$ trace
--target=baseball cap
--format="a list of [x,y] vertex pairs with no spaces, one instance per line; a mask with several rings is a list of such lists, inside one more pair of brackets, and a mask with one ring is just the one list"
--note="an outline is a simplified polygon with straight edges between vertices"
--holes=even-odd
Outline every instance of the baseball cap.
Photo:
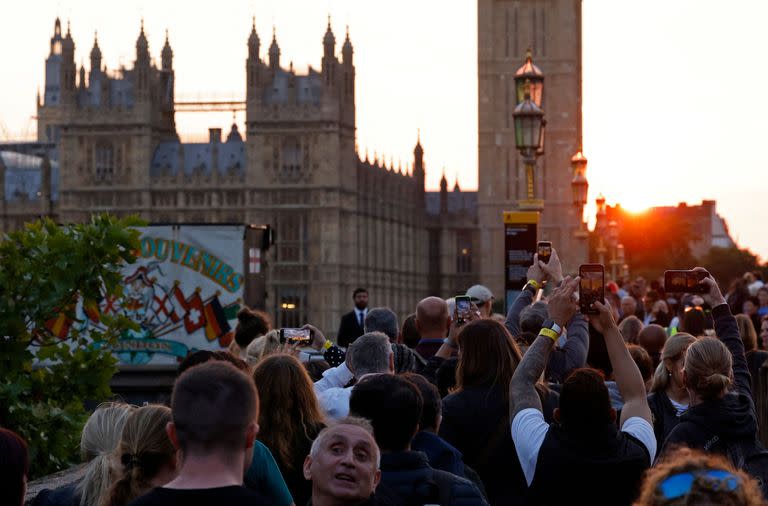
[[474,285],[467,290],[466,295],[470,297],[473,302],[479,302],[484,303],[493,298],[494,298],[492,292],[488,288],[483,285],[476,284],[478,285]]

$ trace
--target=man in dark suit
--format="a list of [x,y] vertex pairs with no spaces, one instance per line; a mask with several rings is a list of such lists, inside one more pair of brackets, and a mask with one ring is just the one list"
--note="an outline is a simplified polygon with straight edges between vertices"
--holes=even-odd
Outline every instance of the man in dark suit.
[[364,333],[364,321],[367,314],[368,298],[368,293],[366,289],[362,288],[358,288],[353,292],[353,297],[355,308],[350,312],[342,316],[340,325],[337,336],[337,342],[338,346],[346,348],[356,339]]

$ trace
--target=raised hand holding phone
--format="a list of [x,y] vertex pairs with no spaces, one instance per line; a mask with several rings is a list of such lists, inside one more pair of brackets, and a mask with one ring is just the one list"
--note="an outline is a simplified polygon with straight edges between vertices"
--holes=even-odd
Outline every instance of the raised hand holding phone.
[[548,302],[548,309],[549,317],[557,323],[560,327],[564,327],[578,311],[578,306],[575,301],[574,296],[579,285],[579,277],[574,278],[566,277],[561,285],[554,290],[550,296]]
[[604,336],[608,330],[617,327],[610,307],[603,302],[599,301],[594,301],[593,306],[597,313],[589,316],[589,320],[593,327]]
[[563,280],[562,266],[557,252],[555,248],[551,248],[551,254],[548,263],[540,263],[539,266],[546,276],[548,280],[555,284],[559,284]]
[[701,273],[706,273],[706,277],[703,277],[700,282],[707,287],[707,292],[701,294],[707,304],[708,304],[713,308],[719,305],[726,303],[725,299],[722,294],[717,283],[710,273],[705,269],[701,267],[697,267],[692,270],[699,273],[703,276]]

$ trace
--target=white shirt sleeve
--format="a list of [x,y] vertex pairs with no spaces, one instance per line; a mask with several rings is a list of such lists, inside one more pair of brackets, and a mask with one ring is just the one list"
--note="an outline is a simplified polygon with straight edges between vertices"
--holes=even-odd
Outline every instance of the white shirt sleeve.
[[[512,438],[515,445],[517,455],[528,485],[531,485],[535,473],[539,452],[549,429],[549,426],[544,419],[543,413],[537,409],[531,408],[527,408],[517,413],[511,425]],[[654,435],[652,429],[650,434]]]
[[345,386],[354,376],[351,371],[347,368],[346,361],[337,367],[326,370],[321,379],[314,383],[314,389],[317,396],[324,391],[333,388],[340,388]]
[[646,448],[650,457],[650,466],[654,462],[657,450],[657,444],[654,432],[653,427],[648,421],[640,417],[631,417],[625,421],[621,429],[621,431],[631,435],[640,441]]

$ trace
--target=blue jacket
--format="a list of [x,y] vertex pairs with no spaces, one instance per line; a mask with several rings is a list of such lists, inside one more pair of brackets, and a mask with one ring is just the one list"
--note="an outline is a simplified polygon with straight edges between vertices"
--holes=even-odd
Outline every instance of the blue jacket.
[[461,452],[437,435],[431,432],[421,431],[416,434],[412,441],[411,446],[411,450],[426,453],[430,467],[464,477],[465,469]]
[[430,504],[441,504],[441,506],[472,506],[476,505],[487,506],[486,502],[477,488],[472,482],[452,474],[437,470],[430,467],[427,457],[424,453],[415,451],[402,451],[404,452],[384,453],[381,457],[381,484],[393,493],[397,494],[400,498],[403,506]]

